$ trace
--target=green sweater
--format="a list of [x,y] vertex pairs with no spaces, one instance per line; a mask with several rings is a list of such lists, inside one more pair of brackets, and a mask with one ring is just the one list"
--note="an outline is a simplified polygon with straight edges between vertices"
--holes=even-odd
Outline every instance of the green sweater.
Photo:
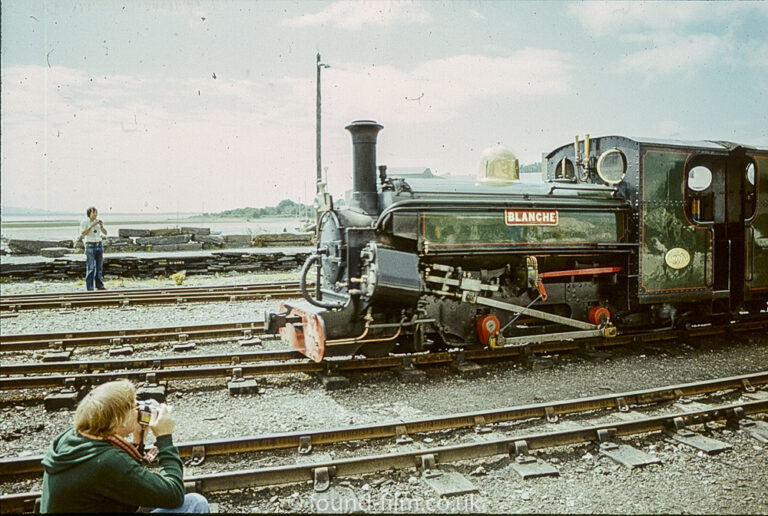
[[44,468],[41,508],[41,513],[74,512],[135,512],[139,506],[157,508],[175,508],[183,503],[185,492],[183,481],[183,466],[177,449],[173,444],[171,434],[157,437],[159,472],[154,472],[147,469],[128,454],[106,441],[92,439],[81,436],[72,428],[56,436],[41,462]]

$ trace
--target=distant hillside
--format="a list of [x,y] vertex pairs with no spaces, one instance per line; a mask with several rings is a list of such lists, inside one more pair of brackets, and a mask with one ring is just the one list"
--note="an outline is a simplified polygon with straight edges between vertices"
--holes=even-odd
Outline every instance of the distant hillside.
[[200,218],[242,218],[249,219],[283,217],[306,217],[311,216],[314,212],[313,206],[301,204],[287,199],[282,201],[276,206],[261,208],[246,207],[228,210],[216,213],[204,213]]
[[77,215],[77,214],[70,212],[52,211],[34,208],[26,208],[11,206],[0,206],[0,213],[5,216],[36,216],[59,215]]

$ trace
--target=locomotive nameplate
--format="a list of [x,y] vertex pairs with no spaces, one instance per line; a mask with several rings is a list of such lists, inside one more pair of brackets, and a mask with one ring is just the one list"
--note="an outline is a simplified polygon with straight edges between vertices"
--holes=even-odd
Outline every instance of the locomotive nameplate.
[[558,210],[530,209],[507,209],[505,212],[505,221],[507,226],[531,226],[535,225],[552,226],[557,226],[559,221]]
[[683,268],[687,266],[690,262],[691,258],[690,253],[686,250],[682,248],[673,248],[668,251],[665,256],[665,261],[668,266],[674,269],[678,270]]

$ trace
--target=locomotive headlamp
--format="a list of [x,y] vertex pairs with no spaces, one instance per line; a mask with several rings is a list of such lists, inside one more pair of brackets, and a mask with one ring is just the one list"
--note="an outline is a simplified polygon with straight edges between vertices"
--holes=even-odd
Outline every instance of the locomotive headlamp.
[[478,172],[478,178],[481,183],[498,184],[505,184],[519,179],[519,165],[518,160],[512,151],[502,146],[495,146],[487,149],[483,152],[480,165]]
[[597,167],[597,171],[600,178],[607,183],[613,185],[620,183],[623,179],[626,172],[627,164],[626,158],[622,152],[618,149],[612,149],[603,153],[598,160]]

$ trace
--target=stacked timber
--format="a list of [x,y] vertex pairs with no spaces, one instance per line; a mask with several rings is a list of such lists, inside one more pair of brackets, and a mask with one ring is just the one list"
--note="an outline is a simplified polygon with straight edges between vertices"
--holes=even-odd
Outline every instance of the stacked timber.
[[[188,227],[181,228],[147,229],[119,228],[117,236],[107,235],[103,239],[105,253],[146,251],[159,252],[188,251],[253,247],[288,247],[312,245],[314,233],[285,233],[258,235],[254,237],[248,234],[226,235],[211,235],[210,228]],[[58,256],[65,254],[59,250],[42,253],[42,249],[60,248],[83,249],[83,242],[66,240],[57,241],[39,240],[24,240],[12,239],[7,242],[12,255],[33,255]]]
[[306,246],[313,245],[314,233],[279,233],[275,234],[270,234],[258,235],[253,238],[253,247],[259,247],[294,246]]
[[[184,269],[187,275],[244,272],[277,271],[291,271],[299,268],[310,254],[308,250],[292,252],[260,252],[244,251],[216,251],[187,255],[145,256],[127,255],[104,255],[104,276],[108,279],[123,277],[144,278],[160,276],[169,276]],[[68,255],[51,260],[29,261],[22,263],[3,263],[0,269],[0,277],[12,280],[22,279],[30,280],[73,279],[84,277],[85,261],[83,256]]]

